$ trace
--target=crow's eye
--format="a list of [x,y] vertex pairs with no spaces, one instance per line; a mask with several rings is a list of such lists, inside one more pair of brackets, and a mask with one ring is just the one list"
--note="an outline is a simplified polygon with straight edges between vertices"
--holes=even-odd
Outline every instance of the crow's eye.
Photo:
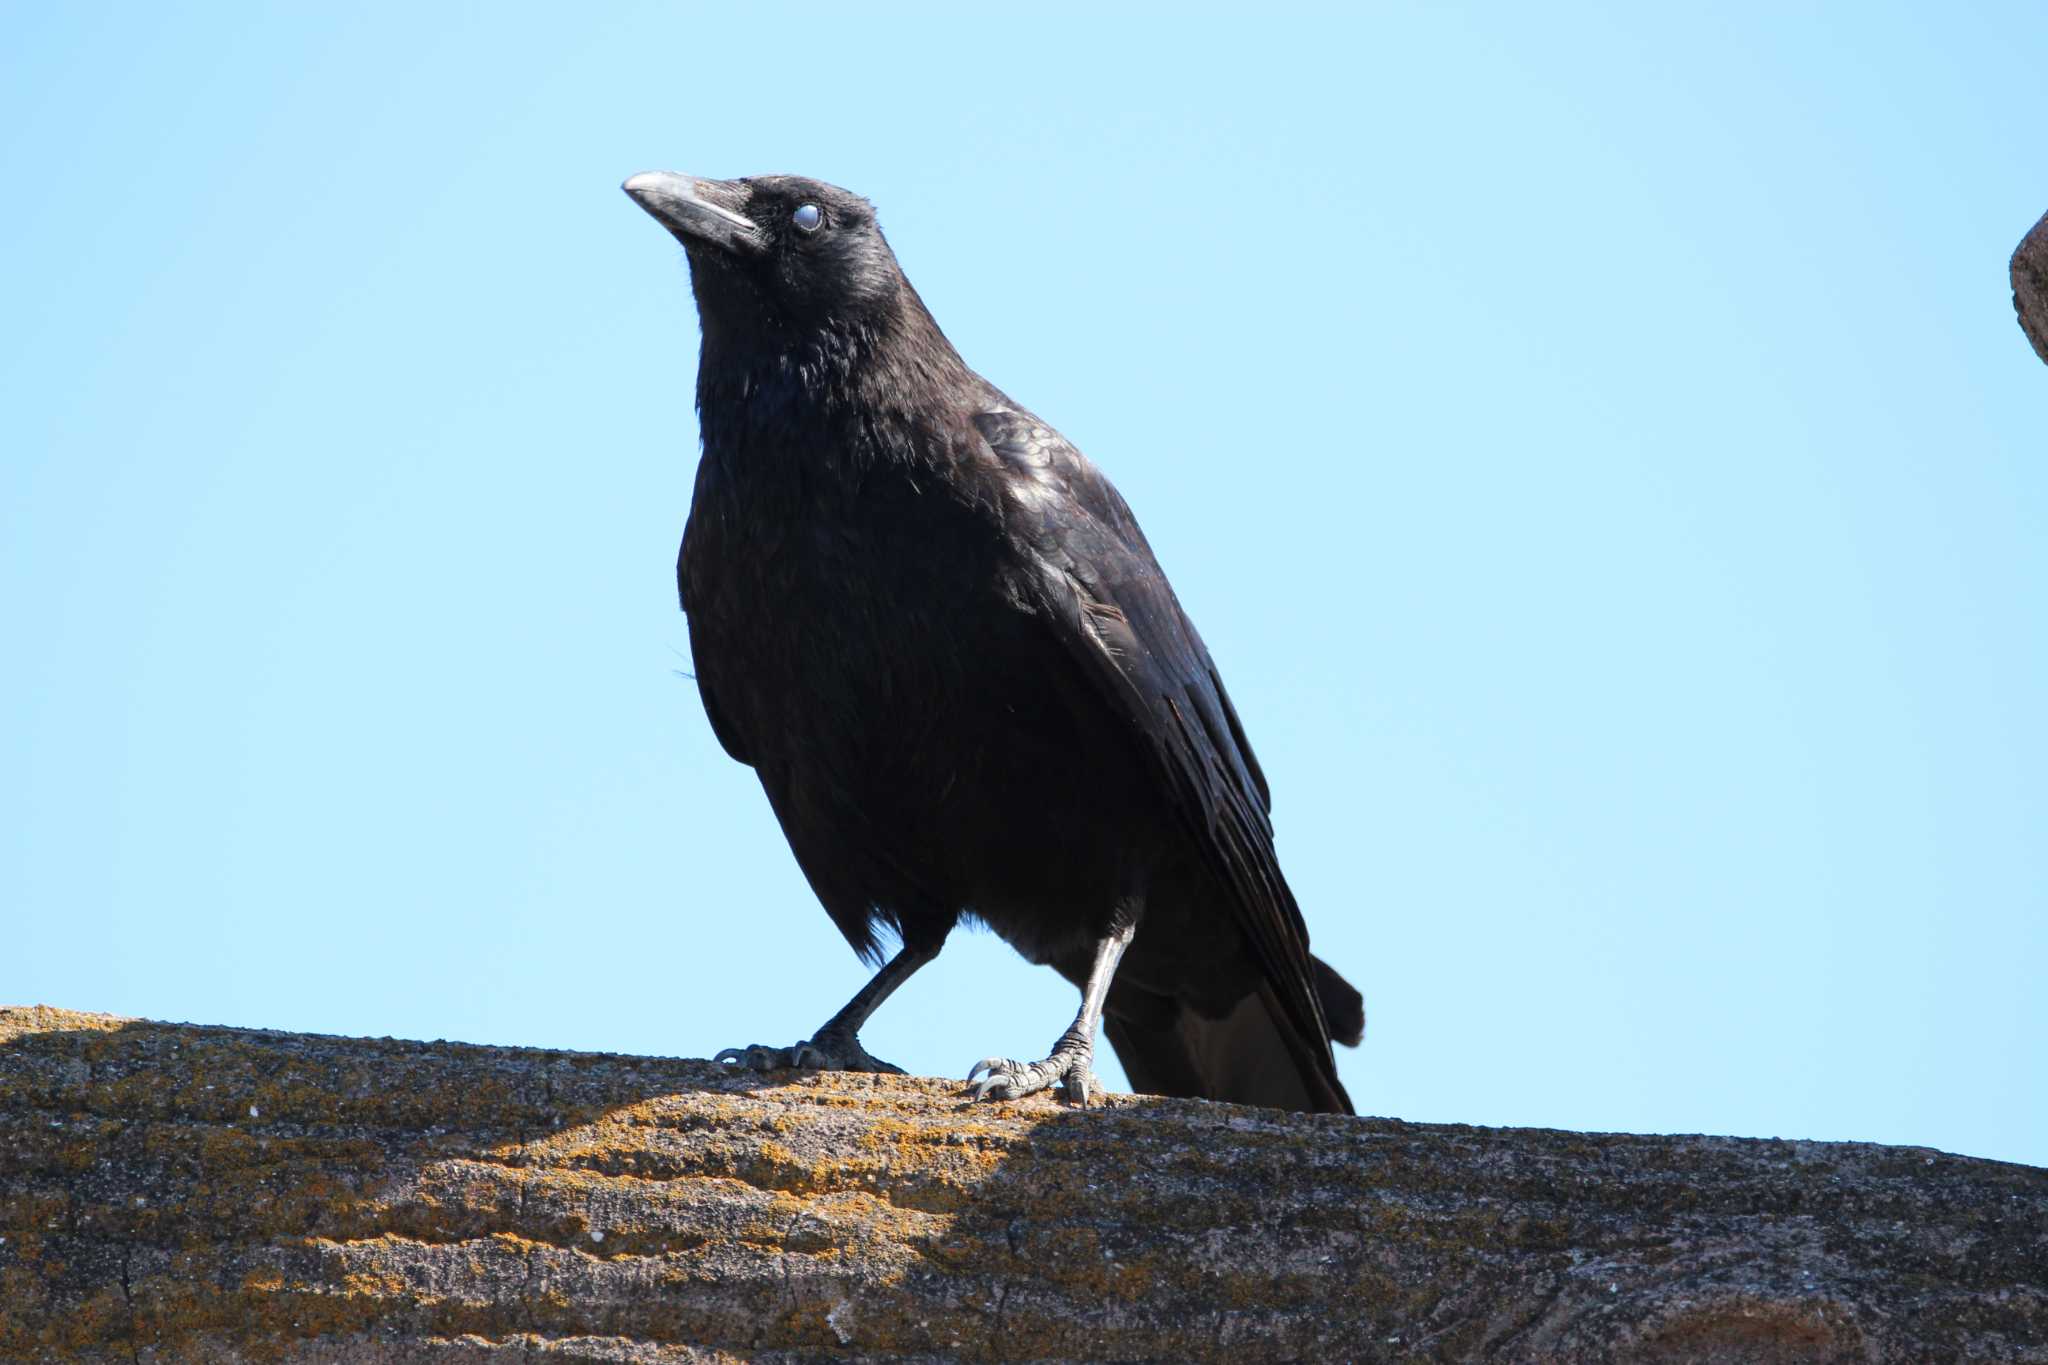
[[821,225],[823,216],[821,208],[815,203],[804,203],[797,208],[792,215],[792,222],[802,231],[813,232]]

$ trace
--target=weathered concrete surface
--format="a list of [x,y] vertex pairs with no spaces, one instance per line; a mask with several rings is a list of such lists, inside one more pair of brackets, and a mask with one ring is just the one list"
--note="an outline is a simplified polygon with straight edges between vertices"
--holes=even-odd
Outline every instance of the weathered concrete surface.
[[2042,361],[2048,362],[2048,215],[2044,215],[2022,241],[2011,259],[2010,271],[2014,294],[2014,304],[2021,325]]
[[19,1360],[390,1362],[1055,1359],[2048,1361],[2048,1172],[1908,1147],[1425,1126],[1123,1097],[1083,1113],[1036,1100],[974,1107],[947,1081],[831,1075],[777,1083],[695,1062],[172,1026],[38,1008],[0,1010],[0,1359]]

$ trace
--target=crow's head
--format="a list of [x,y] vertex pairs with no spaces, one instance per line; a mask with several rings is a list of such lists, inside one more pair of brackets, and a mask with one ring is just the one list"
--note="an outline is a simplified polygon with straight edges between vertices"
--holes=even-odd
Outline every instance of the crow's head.
[[868,201],[829,184],[794,176],[764,176],[722,181],[651,171],[625,180],[623,190],[684,244],[706,337],[860,324],[895,311],[905,284]]

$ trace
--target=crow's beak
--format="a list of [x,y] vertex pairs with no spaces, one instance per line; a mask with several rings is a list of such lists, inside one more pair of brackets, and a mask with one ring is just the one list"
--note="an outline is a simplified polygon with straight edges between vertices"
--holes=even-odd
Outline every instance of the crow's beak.
[[766,238],[759,228],[739,211],[749,195],[744,186],[731,182],[698,178],[662,171],[637,174],[624,181],[622,189],[685,245],[705,245],[740,254],[755,253],[765,248]]

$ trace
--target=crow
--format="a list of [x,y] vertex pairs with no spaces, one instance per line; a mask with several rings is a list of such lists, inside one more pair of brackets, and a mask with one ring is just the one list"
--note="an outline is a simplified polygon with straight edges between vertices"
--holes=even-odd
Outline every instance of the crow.
[[[1082,990],[1080,1013],[1042,1061],[986,1057],[967,1075],[975,1098],[1011,1099],[1053,1087],[1083,1106],[1101,1089],[1091,1067],[1099,1022],[1138,1091],[1350,1114],[1330,1043],[1358,1044],[1365,1028],[1362,995],[1318,958],[1274,852],[1268,785],[1216,668],[1119,492],[1074,445],[966,366],[903,273],[864,198],[794,175],[717,180],[653,171],[625,180],[623,190],[683,244],[702,333],[696,399],[703,448],[676,571],[702,702],[721,747],[755,771],[798,863],[837,928],[877,974],[807,1041],[724,1050],[717,1059],[746,1067],[898,1071],[867,1053],[857,1033],[879,1004],[938,952],[961,918],[982,922],[1035,964],[1050,965]],[[882,930],[901,946],[883,963]]]

